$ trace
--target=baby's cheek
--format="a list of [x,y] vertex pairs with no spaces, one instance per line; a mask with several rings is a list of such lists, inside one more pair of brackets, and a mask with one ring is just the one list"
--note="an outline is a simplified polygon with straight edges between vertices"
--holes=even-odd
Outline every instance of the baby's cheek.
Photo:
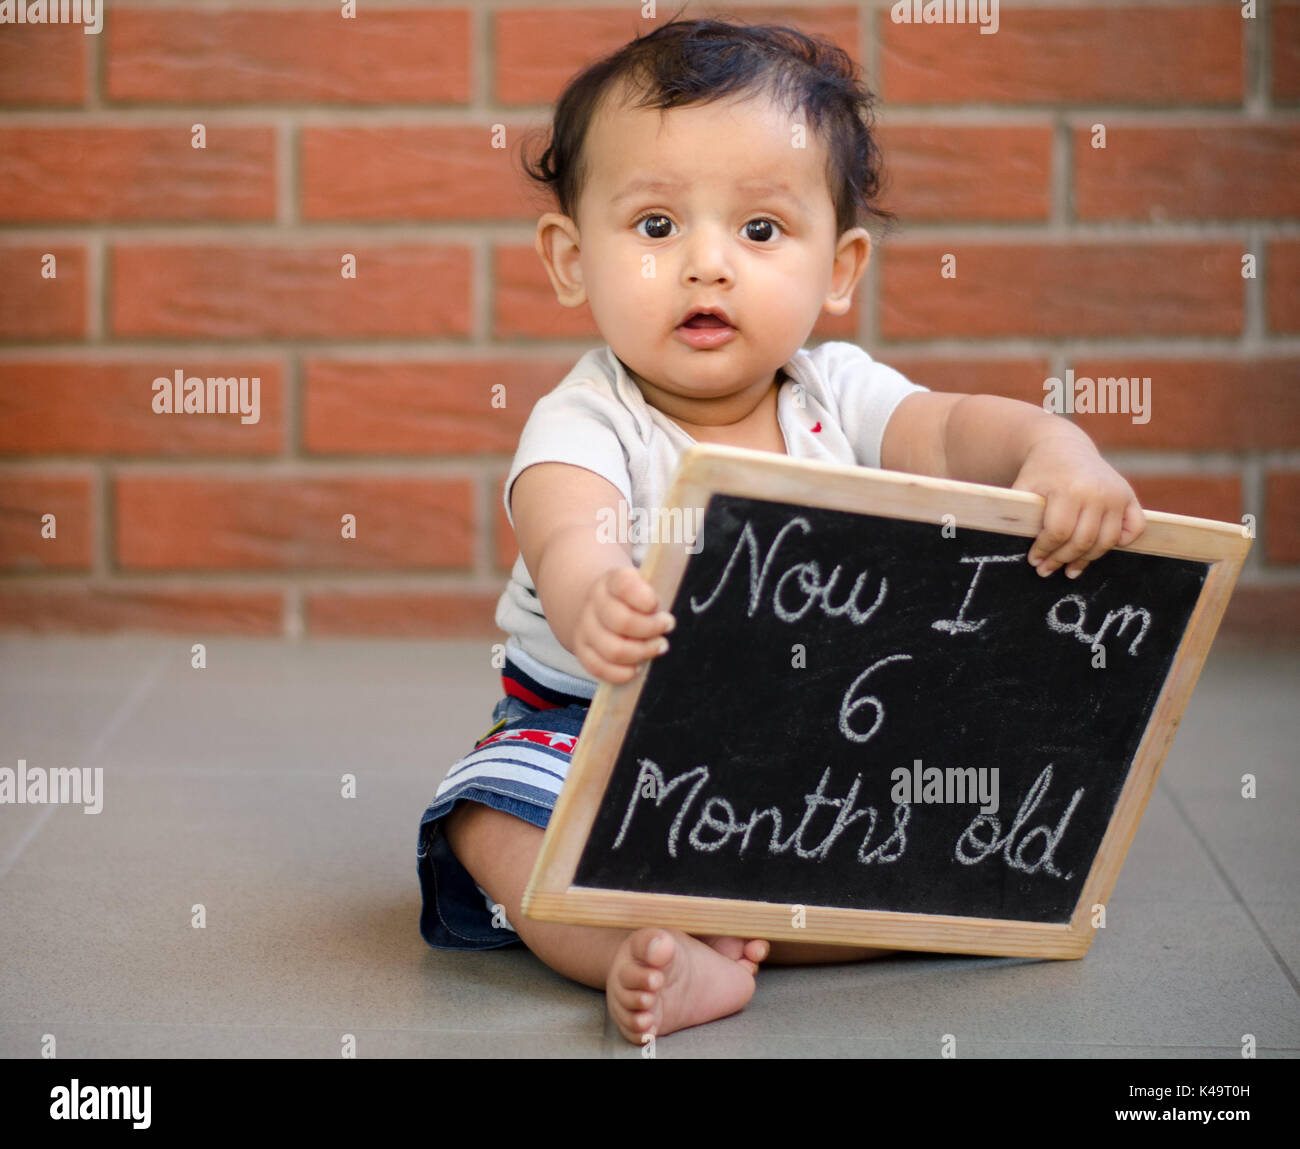
[[593,316],[602,334],[611,342],[622,341],[631,350],[637,343],[667,332],[674,320],[672,293],[665,290],[669,287],[663,260],[646,264],[644,277],[640,267],[623,264],[611,274],[607,270],[595,286],[588,291]]

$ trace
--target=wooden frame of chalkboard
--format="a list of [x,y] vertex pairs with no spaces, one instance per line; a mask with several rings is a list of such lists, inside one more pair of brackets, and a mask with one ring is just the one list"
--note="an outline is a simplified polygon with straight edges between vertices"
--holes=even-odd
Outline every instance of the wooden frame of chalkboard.
[[[1104,636],[1116,649],[1116,659],[1131,653],[1147,632],[1148,612],[1127,604],[1115,616],[1120,625],[1108,633],[1112,614],[1092,636],[1084,626],[1085,597],[1068,593],[1082,588],[1089,575],[1111,560],[1124,552],[1188,562],[1157,565],[1147,586],[1172,601],[1175,596],[1173,572],[1182,577],[1185,623],[1167,637],[1166,664],[1157,664],[1156,676],[1133,704],[1138,708],[1129,715],[1130,737],[1116,762],[1110,799],[1094,817],[1097,848],[1068,874],[1054,869],[1055,855],[1050,858],[1075,808],[1074,801],[1061,813],[1067,796],[1060,792],[1052,818],[1061,815],[1053,831],[1049,820],[1042,828],[1024,834],[1022,828],[1051,779],[1051,767],[1040,773],[1028,795],[1023,784],[1011,800],[1021,802],[1010,834],[999,840],[1000,824],[995,816],[977,814],[955,845],[956,861],[965,863],[926,883],[900,879],[893,908],[862,908],[844,904],[841,895],[798,897],[799,888],[780,888],[780,882],[742,878],[738,889],[703,894],[687,892],[678,877],[668,882],[667,875],[700,863],[672,850],[681,843],[681,815],[670,829],[667,848],[676,855],[666,867],[662,858],[644,863],[636,888],[618,888],[618,882],[576,882],[580,864],[597,871],[610,855],[608,833],[603,847],[594,846],[598,815],[612,826],[623,809],[622,830],[626,830],[636,798],[627,800],[627,778],[622,778],[623,794],[612,807],[607,799],[617,764],[635,758],[635,748],[624,746],[647,684],[657,674],[658,694],[672,673],[673,646],[679,645],[686,620],[677,598],[695,549],[684,531],[671,541],[657,539],[650,544],[642,570],[666,607],[673,603],[678,625],[670,636],[670,652],[646,664],[630,682],[617,686],[601,682],[594,697],[523,901],[523,912],[532,919],[610,927],[670,926],[694,933],[943,952],[1075,959],[1086,953],[1097,931],[1097,912],[1110,895],[1245,558],[1251,541],[1238,525],[1147,510],[1145,532],[1135,544],[1114,550],[1090,566],[1080,580],[1066,581],[1062,572],[1041,580],[1024,561],[1024,553],[1041,528],[1044,501],[1040,496],[1001,488],[872,469],[794,460],[772,453],[714,445],[696,445],[684,452],[664,507],[683,509],[678,524],[697,512],[705,535],[714,510],[731,500],[744,509],[784,508],[785,514],[839,512],[841,517],[826,515],[826,522],[842,522],[842,514],[867,517],[853,522],[877,526],[890,519],[889,530],[925,531],[925,537],[989,537],[968,532],[990,532],[1019,548],[1020,566],[987,567],[1026,580],[1004,600],[1018,603],[1033,593],[1036,585],[1051,584],[1061,600],[1047,612],[1051,631],[1047,640],[1092,660],[1093,675],[1108,673],[1096,665],[1098,643],[1087,640]],[[726,801],[712,799],[703,804],[704,813],[694,830],[696,850],[717,851],[720,843],[737,838],[742,827]],[[881,840],[888,828],[882,829],[870,854],[865,841],[859,849],[857,862],[895,862],[905,838],[904,827],[916,806],[895,801],[893,838]],[[967,555],[958,561],[975,563],[965,599],[947,612],[957,617],[929,624],[935,630],[955,636],[961,631],[977,631],[983,623],[965,618],[977,577],[985,571],[986,559]],[[663,787],[654,801],[661,801],[663,791],[678,785],[691,759],[681,762],[673,783],[667,783],[668,773],[643,756],[631,783],[633,795],[644,779]],[[1049,870],[1055,878],[1072,880],[1067,902],[1060,902],[1061,882],[1056,883],[1058,902],[1036,900],[1029,886]],[[861,809],[848,816],[857,784],[846,799],[817,798],[821,805],[840,809],[835,826],[867,816]],[[739,848],[743,853],[762,814],[773,822],[770,853],[778,847],[779,817],[756,809]],[[976,871],[993,891],[972,887],[971,910],[951,899],[966,897],[955,890]],[[994,735],[1020,721],[1013,699],[1004,722],[1000,715],[988,724]],[[868,702],[877,708],[873,734],[886,714],[881,700],[862,691],[849,710]],[[670,725],[701,729],[706,717],[703,707]],[[841,706],[840,726],[845,736],[861,742],[864,732],[845,717]],[[1067,720],[1084,734],[1105,726],[1101,721],[1080,723],[1076,709]],[[1047,676],[1030,665],[1017,687],[1024,689]],[[905,908],[923,885],[930,891],[920,909]],[[821,604],[826,614],[844,614],[843,605],[831,612],[829,585]],[[922,802],[920,774],[907,798],[913,803]],[[995,877],[990,866],[976,866],[991,855],[1002,868]],[[863,866],[854,873],[886,873],[885,865]],[[757,551],[751,538],[750,584],[752,590]],[[1070,739],[1051,743],[1059,758]],[[674,733],[676,746],[688,744],[678,728]],[[781,894],[762,901],[753,894],[760,892]],[[800,857],[817,859],[817,850],[804,850]],[[1026,842],[1039,834],[1037,845],[1026,852]],[[944,665],[960,665],[964,656],[958,655]],[[785,850],[803,829],[799,830],[779,848]],[[1070,638],[1082,639],[1084,647],[1071,647]],[[876,606],[886,593],[883,577]],[[1059,602],[1073,600],[1062,615]],[[890,593],[903,582],[896,574]],[[1142,630],[1124,630],[1135,620]],[[826,873],[814,865],[803,872]],[[877,818],[873,808],[870,824],[874,830]],[[873,669],[892,659],[886,658],[873,663]],[[1041,606],[1035,616],[1042,630]],[[836,650],[853,648],[837,641]],[[816,578],[810,575],[812,591],[817,589]],[[1015,838],[1018,828],[1023,834],[1018,845]],[[1075,793],[1075,802],[1084,791],[1082,786]],[[759,703],[757,711],[773,710]],[[717,699],[708,699],[711,712]],[[1078,678],[1079,682],[1106,680]],[[585,856],[590,846],[594,860]],[[738,543],[732,558],[742,550]]]

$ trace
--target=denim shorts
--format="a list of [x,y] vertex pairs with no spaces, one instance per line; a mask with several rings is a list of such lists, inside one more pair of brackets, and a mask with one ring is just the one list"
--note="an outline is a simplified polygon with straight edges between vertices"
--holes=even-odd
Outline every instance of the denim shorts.
[[518,934],[453,853],[443,830],[443,821],[460,801],[472,801],[506,812],[544,830],[550,819],[590,705],[590,700],[544,688],[525,675],[528,687],[519,687],[518,668],[508,661],[504,679],[510,692],[495,705],[492,726],[468,754],[452,765],[420,821],[416,867],[422,892],[421,935],[430,946],[447,949],[491,949],[521,942]]

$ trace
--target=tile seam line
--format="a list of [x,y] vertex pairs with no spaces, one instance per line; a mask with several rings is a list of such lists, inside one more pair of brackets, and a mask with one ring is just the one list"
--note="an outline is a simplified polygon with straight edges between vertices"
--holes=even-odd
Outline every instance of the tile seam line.
[[[92,762],[129,716],[136,711],[157,683],[172,656],[169,650],[160,653],[127,696],[119,705],[90,746],[83,755],[83,763]],[[0,882],[3,882],[24,851],[36,837],[52,815],[55,804],[47,803],[33,824],[9,853],[0,862]]]
[[1258,920],[1213,850],[1187,811],[1173,787],[1168,785],[1163,788],[1179,815],[1205,853],[1220,879],[1231,892],[1275,962],[1291,986],[1296,996],[1300,998],[1300,981],[1280,953]]

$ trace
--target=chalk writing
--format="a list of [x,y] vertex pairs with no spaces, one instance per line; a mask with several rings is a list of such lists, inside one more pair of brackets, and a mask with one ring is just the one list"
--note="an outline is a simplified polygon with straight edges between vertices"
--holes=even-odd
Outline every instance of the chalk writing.
[[[843,568],[837,563],[826,582],[821,582],[820,564],[810,561],[793,565],[779,577],[773,595],[772,608],[776,616],[786,622],[799,621],[818,601],[825,616],[835,617],[847,614],[854,626],[867,622],[884,601],[888,583],[882,577],[874,601],[864,609],[858,605],[858,598],[868,579],[868,571],[860,572],[842,604],[831,606],[831,595]],[[747,521],[718,582],[709,596],[702,602],[693,595],[690,600],[692,611],[699,615],[710,608],[729,580],[732,570],[744,549],[749,551],[749,593],[748,616],[752,618],[758,610],[776,553],[787,533],[796,527],[806,534],[812,529],[808,519],[796,517],[784,524],[759,564],[759,545],[752,524]],[[792,576],[805,596],[804,602],[795,609],[785,607],[783,591]]]
[[[1122,619],[1115,633],[1117,639],[1134,619],[1141,619],[1140,629],[1129,645],[1128,654],[1135,655],[1139,644],[1146,634],[1152,620],[1150,613],[1144,609],[1127,605],[1107,613],[1095,634],[1089,635],[1084,628],[1087,606],[1087,601],[1077,594],[1069,594],[1058,600],[1048,611],[1046,620],[1049,627],[1058,633],[1068,634],[1073,633],[1077,639],[1091,647],[1100,642],[1114,621]],[[1058,614],[1060,608],[1068,602],[1079,612],[1074,620],[1062,620]]]
[[[1057,600],[1047,613],[1046,624],[1056,633],[1071,634],[1091,648],[1103,638],[1113,623],[1119,622],[1114,635],[1119,636],[1136,620],[1140,620],[1140,628],[1129,644],[1129,654],[1135,654],[1152,621],[1152,617],[1146,609],[1129,605],[1108,612],[1094,634],[1088,634],[1084,627],[1089,603],[1079,594],[1068,594]],[[934,620],[931,624],[934,629],[953,635],[980,631],[988,621],[988,617],[972,619],[966,615],[986,563],[1020,563],[1025,555],[1017,554],[961,556],[960,562],[977,564],[955,618]],[[1067,604],[1077,611],[1077,618],[1061,618],[1059,611]]]
[[[958,545],[935,530],[935,523],[715,493],[708,498],[700,554],[689,556],[670,602],[678,623],[670,652],[651,663],[573,879],[579,887],[819,906],[1067,924],[1098,856],[1155,703],[1206,578],[1207,564],[1119,550],[1092,563],[1078,581],[1041,578],[1025,560],[1029,537],[963,527]],[[1098,676],[1094,648],[1105,642],[1108,667]]]
[[[803,795],[804,811],[794,830],[782,841],[783,820],[781,811],[775,807],[754,810],[746,820],[738,819],[733,804],[722,796],[713,795],[704,802],[686,839],[691,848],[702,853],[717,853],[739,836],[738,856],[744,854],[763,819],[769,823],[766,843],[759,834],[756,839],[766,856],[779,856],[792,850],[800,859],[824,862],[838,839],[855,823],[864,818],[869,821],[856,853],[857,859],[864,864],[894,862],[902,856],[907,844],[906,830],[911,812],[909,804],[896,804],[893,813],[894,832],[869,850],[879,822],[879,813],[873,805],[854,809],[862,778],[857,775],[843,798],[825,796],[832,770],[825,768],[814,792]],[[655,794],[654,807],[659,807],[682,784],[693,779],[669,826],[665,843],[668,855],[677,858],[682,831],[688,821],[690,808],[711,778],[708,766],[698,766],[667,781],[660,767],[649,759],[641,759],[639,780],[626,809],[618,834],[611,847],[619,849],[647,792]],[[818,811],[823,808],[836,810],[834,822],[815,845],[805,844],[804,837]],[[653,778],[654,786],[641,785],[646,778]]]
[[[895,654],[877,660],[856,677],[843,698],[839,713],[839,729],[845,738],[855,742],[866,742],[880,729],[885,717],[884,706],[876,696],[868,695],[849,703],[859,685],[877,668],[893,661],[910,660],[912,656],[905,654]],[[864,705],[870,705],[876,708],[876,717],[870,729],[864,733],[854,730],[850,723],[850,718],[857,709]]]
[[[1083,787],[1076,789],[1067,808],[1053,830],[1044,825],[1033,828],[1016,844],[1016,836],[1045,796],[1052,780],[1052,767],[1050,763],[1040,773],[1019,807],[1012,825],[1005,837],[998,839],[1002,823],[994,814],[979,814],[957,840],[954,857],[963,865],[975,865],[1001,849],[1006,864],[1012,868],[1027,873],[1035,873],[1041,868],[1049,875],[1068,880],[1072,874],[1061,874],[1054,864],[1053,857],[1077,804],[1085,792]],[[1026,857],[1026,849],[1041,834],[1043,841],[1042,851],[1032,863]],[[988,829],[988,840],[982,840],[976,830]]]
[[948,620],[937,620],[932,623],[932,628],[952,634],[974,632],[983,627],[987,619],[969,620],[965,618],[965,612],[970,603],[981,574],[986,563],[997,563],[1020,562],[1024,560],[1024,554],[1006,555],[962,556],[960,561],[964,563],[972,562],[977,564],[956,619]]

